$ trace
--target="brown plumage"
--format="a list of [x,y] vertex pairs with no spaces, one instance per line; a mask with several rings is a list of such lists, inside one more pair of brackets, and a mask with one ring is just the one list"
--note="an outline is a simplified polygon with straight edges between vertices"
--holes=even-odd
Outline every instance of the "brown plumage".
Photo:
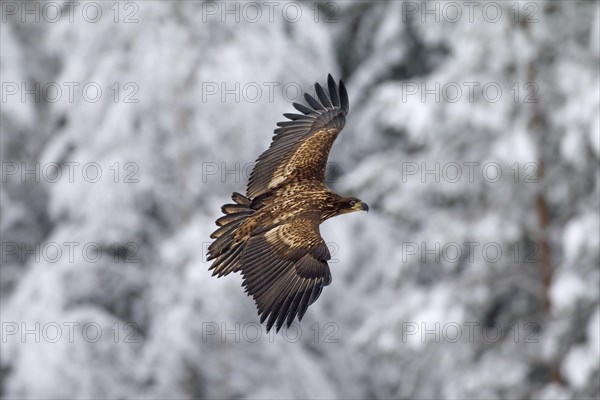
[[328,94],[317,82],[314,87],[319,101],[305,92],[305,99],[310,107],[295,103],[294,107],[303,114],[284,114],[290,121],[280,122],[270,147],[258,159],[249,179],[246,197],[236,192],[232,196],[233,203],[222,206],[224,216],[215,221],[219,227],[210,237],[216,240],[208,248],[208,260],[215,260],[210,268],[219,277],[234,272],[241,272],[245,289],[254,299],[262,322],[267,321],[267,332],[275,324],[277,332],[284,325],[289,327],[297,315],[300,321],[306,310],[319,296],[323,288],[331,283],[331,274],[327,262],[331,255],[319,231],[319,225],[327,219],[341,214],[368,209],[366,204],[355,198],[341,196],[329,190],[324,183],[327,159],[332,145],[344,125],[349,106],[347,93],[342,81],[337,86],[330,74],[327,82]]

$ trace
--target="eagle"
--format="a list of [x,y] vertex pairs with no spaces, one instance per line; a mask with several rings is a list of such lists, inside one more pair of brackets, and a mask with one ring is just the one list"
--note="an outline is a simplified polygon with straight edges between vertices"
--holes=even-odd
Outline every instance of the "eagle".
[[307,105],[293,103],[294,108],[300,112],[283,114],[288,120],[277,124],[271,145],[257,160],[250,175],[245,196],[236,192],[232,195],[233,203],[223,205],[221,209],[225,215],[216,220],[217,229],[210,235],[214,240],[208,248],[207,260],[214,260],[209,268],[217,278],[235,272],[241,273],[245,290],[255,301],[261,324],[266,321],[267,333],[275,325],[277,333],[283,325],[289,328],[296,316],[300,322],[309,305],[318,300],[323,288],[331,283],[331,273],[327,262],[331,257],[327,244],[320,234],[319,225],[327,219],[346,213],[369,210],[368,205],[357,198],[341,196],[328,189],[324,182],[328,156],[333,143],[344,126],[349,107],[348,94],[341,79],[338,85],[329,73],[326,91],[319,83],[315,83],[316,98],[304,92]]

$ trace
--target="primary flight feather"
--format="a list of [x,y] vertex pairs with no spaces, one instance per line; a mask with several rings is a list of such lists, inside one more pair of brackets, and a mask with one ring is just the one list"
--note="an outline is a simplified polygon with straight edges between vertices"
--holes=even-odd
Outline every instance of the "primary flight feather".
[[316,301],[324,287],[331,283],[331,274],[327,262],[331,257],[325,242],[319,233],[319,224],[332,217],[355,211],[368,211],[368,205],[355,198],[341,196],[329,190],[324,183],[327,160],[332,145],[344,126],[349,107],[348,96],[342,80],[338,86],[329,74],[326,90],[316,82],[315,89],[318,100],[308,94],[304,94],[308,106],[297,103],[292,104],[302,114],[283,114],[289,121],[279,122],[270,147],[259,157],[248,182],[246,196],[236,193],[231,196],[234,203],[223,205],[222,210],[225,215],[215,221],[219,227],[210,237],[216,240],[208,247],[208,259],[214,261],[209,269],[219,277],[235,272],[241,272],[246,291],[255,300],[261,323],[266,321],[267,332],[275,325],[277,332],[283,325],[290,327],[296,316],[301,320],[309,305]]

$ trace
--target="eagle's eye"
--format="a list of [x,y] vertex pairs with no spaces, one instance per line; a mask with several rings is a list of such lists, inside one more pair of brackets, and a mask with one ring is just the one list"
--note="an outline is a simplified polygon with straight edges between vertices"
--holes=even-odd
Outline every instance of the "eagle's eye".
[[351,200],[349,204],[350,204],[351,207],[354,207],[356,205],[356,201],[352,200]]

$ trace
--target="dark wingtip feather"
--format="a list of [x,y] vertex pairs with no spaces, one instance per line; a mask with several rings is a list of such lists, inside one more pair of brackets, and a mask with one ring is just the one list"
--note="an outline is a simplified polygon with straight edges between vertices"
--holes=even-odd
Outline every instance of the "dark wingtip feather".
[[231,197],[233,201],[237,204],[240,204],[249,206],[251,202],[250,199],[243,195],[237,192],[234,192]]
[[310,299],[312,291],[313,290],[305,290],[301,301],[298,310],[298,320],[301,321],[304,315],[307,310],[309,304],[308,303]]
[[[277,309],[270,312],[269,318],[266,325],[268,331],[274,326],[277,318],[278,312],[278,305],[276,305]],[[276,332],[278,332],[278,328],[276,326]]]
[[305,115],[300,114],[288,113],[284,113],[283,116],[293,121],[301,119],[305,117]]
[[313,112],[313,110],[309,108],[302,104],[298,103],[292,103],[293,107],[304,114],[307,115]]
[[291,310],[291,308],[295,296],[289,296],[285,301],[281,307],[278,314],[276,321],[276,326],[277,332],[283,325],[284,327],[284,322],[287,318]]
[[322,105],[326,108],[331,108],[332,104],[325,91],[319,83],[315,83],[315,91]]
[[348,93],[342,80],[340,80],[339,85],[339,89],[340,101],[341,107],[344,112],[344,113],[348,113],[349,107]]
[[333,105],[334,106],[338,107],[340,106],[340,102],[338,92],[338,88],[331,74],[328,74],[327,83],[328,86],[329,96]]
[[287,328],[289,328],[293,322],[295,317],[296,317],[298,307],[301,300],[303,296],[302,297],[302,292],[296,294],[290,306],[290,309],[287,316],[285,324]]
[[[260,322],[261,324],[264,323],[264,322],[268,315],[266,312],[263,312],[260,316]],[[267,332],[271,329],[269,328],[271,327],[267,326]]]
[[313,109],[318,111],[323,109],[323,106],[313,97],[309,94],[308,93],[304,93],[305,100],[307,101],[307,102]]

